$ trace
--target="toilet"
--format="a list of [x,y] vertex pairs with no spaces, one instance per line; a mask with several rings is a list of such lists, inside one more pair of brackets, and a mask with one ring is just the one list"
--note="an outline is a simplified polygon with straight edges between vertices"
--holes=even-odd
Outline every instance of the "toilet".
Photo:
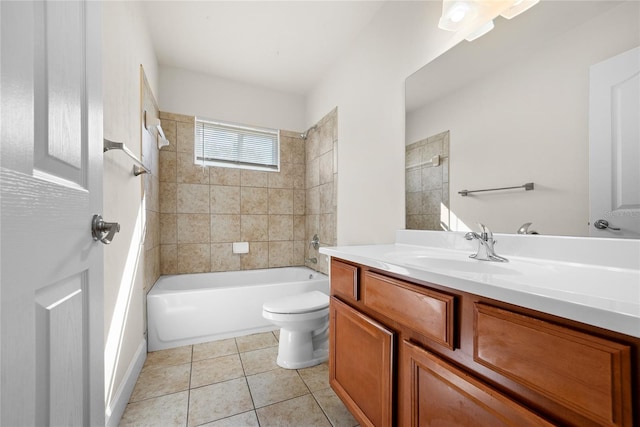
[[288,369],[298,369],[317,365],[328,360],[329,298],[326,294],[318,291],[313,291],[305,293],[283,297],[265,302],[263,306],[263,317],[267,319],[280,328],[279,346],[277,360],[279,366]]

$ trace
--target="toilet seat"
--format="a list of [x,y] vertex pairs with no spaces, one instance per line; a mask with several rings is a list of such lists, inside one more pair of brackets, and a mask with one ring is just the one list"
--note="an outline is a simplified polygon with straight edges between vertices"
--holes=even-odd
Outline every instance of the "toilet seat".
[[329,297],[324,293],[317,291],[310,292],[289,296],[279,298],[275,300],[265,302],[263,306],[263,311],[264,311],[276,314],[294,314],[314,312],[328,308],[329,304]]

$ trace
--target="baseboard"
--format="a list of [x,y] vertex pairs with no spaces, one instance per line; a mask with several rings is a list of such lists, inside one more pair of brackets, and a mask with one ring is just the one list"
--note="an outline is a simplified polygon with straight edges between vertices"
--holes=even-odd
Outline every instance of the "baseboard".
[[143,339],[135,353],[134,357],[125,374],[125,378],[121,383],[115,394],[114,398],[110,404],[106,409],[105,422],[105,427],[117,427],[120,422],[132,393],[137,380],[146,359],[147,353],[147,341]]

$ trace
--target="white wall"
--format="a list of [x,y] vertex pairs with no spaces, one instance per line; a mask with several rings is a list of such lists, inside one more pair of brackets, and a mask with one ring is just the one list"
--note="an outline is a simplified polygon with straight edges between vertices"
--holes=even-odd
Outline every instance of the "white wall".
[[[136,352],[144,340],[143,279],[144,254],[141,248],[144,211],[142,204],[142,178],[132,176],[132,161],[125,156],[123,152],[115,150],[104,154],[104,209],[103,216],[106,221],[118,221],[122,227],[111,244],[105,247],[104,271],[105,325],[105,377],[107,418],[119,391],[128,379],[126,375],[136,356]],[[138,2],[103,2],[103,85],[104,137],[116,141],[122,141],[140,158],[141,150],[140,97],[140,64],[144,66],[151,87],[157,92],[157,62]],[[121,414],[113,414],[118,420]]]
[[437,24],[441,11],[441,2],[393,1],[385,4],[347,54],[336,63],[308,96],[306,123],[315,123],[332,108],[338,106],[338,182],[337,239],[339,245],[393,242],[395,230],[404,228],[405,219],[404,166],[405,124],[404,101],[404,84],[407,77],[429,61],[457,43],[461,37],[438,29]]
[[[407,144],[446,130],[451,131],[450,162],[450,205],[452,213],[469,227],[476,228],[475,222],[481,222],[498,232],[514,233],[524,222],[534,222],[532,229],[544,234],[588,236],[589,193],[588,182],[588,144],[589,66],[637,46],[640,42],[640,3],[628,2],[570,31],[538,51],[527,53],[523,60],[496,71],[407,116]],[[462,197],[457,194],[458,190],[502,187],[535,182],[535,191],[488,193],[482,197]]]
[[210,119],[227,121],[244,124],[296,131],[306,130],[304,119],[305,102],[303,96],[293,95],[239,83],[213,76],[171,67],[161,66],[159,72],[159,84],[158,101],[161,111],[197,116]]

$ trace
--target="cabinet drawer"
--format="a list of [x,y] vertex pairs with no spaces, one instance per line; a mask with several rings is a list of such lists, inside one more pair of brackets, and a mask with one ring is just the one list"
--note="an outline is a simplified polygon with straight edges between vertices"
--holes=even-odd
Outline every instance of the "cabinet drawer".
[[474,342],[474,360],[505,376],[539,393],[585,418],[602,425],[632,425],[630,377],[630,347],[527,316],[477,303],[475,307]]
[[331,262],[331,295],[337,295],[347,300],[358,301],[360,298],[358,267],[338,261],[332,257]]
[[368,271],[363,273],[363,301],[366,306],[412,329],[430,339],[450,349],[454,349],[454,297],[443,293],[424,288]]
[[553,426],[550,423],[520,404],[431,353],[407,341],[403,341],[403,351],[404,399],[401,403],[404,413],[405,424],[416,427],[433,425],[490,427],[507,426]]

